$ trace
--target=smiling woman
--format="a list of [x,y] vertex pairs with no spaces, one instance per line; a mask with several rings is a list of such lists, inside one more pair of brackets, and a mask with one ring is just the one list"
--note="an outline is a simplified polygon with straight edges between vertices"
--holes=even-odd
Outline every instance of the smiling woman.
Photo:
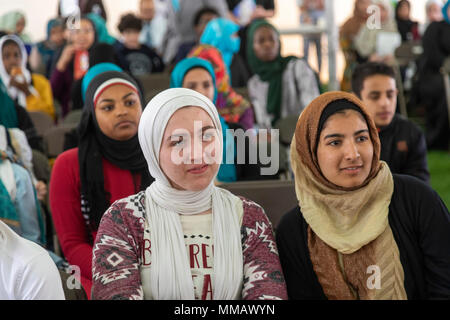
[[277,242],[288,291],[289,299],[357,299],[378,300],[450,298],[450,215],[438,195],[427,185],[414,177],[392,174],[386,163],[380,160],[380,144],[375,124],[361,101],[353,95],[342,92],[329,92],[318,97],[305,109],[299,118],[291,147],[291,162],[295,176],[296,194],[300,205],[284,216],[277,229]]

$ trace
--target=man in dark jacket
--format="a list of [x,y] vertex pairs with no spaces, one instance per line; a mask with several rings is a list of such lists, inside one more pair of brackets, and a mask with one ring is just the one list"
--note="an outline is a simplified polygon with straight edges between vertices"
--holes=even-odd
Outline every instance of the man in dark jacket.
[[414,176],[426,182],[429,182],[429,174],[427,162],[427,150],[425,137],[421,130],[413,123],[406,118],[396,113],[397,99],[398,90],[397,90],[394,70],[386,64],[370,62],[358,66],[353,73],[352,84],[353,91],[364,103],[372,117],[378,129],[381,143],[381,160],[387,162],[390,168],[393,173],[406,174]]

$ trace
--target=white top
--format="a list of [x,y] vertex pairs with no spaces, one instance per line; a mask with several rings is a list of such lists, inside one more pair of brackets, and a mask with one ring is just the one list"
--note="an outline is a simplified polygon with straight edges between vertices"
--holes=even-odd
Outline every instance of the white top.
[[64,300],[65,298],[60,276],[55,264],[45,250],[36,244],[19,236],[0,220],[0,300]]

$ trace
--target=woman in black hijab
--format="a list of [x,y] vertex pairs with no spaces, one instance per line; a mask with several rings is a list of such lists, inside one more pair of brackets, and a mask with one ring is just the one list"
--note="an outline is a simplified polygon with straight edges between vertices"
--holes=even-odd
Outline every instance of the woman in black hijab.
[[63,252],[70,264],[79,266],[81,270],[81,281],[87,292],[90,294],[92,247],[102,215],[114,201],[135,194],[149,186],[152,180],[148,172],[146,162],[139,145],[137,130],[142,110],[142,98],[136,84],[131,77],[124,73],[112,71],[99,74],[91,81],[86,92],[86,103],[78,130],[80,140],[79,147],[66,151],[59,156],[54,165],[50,188],[50,202],[55,226]]

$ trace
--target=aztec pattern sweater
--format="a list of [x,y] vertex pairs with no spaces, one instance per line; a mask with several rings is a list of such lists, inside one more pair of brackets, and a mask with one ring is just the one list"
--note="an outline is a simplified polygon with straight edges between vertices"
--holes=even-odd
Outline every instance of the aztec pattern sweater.
[[[97,236],[93,251],[92,272],[93,277],[92,298],[104,300],[115,299],[134,299],[141,300],[145,298],[141,280],[141,269],[148,256],[150,245],[144,241],[145,209],[145,191],[115,202],[103,216]],[[254,202],[242,198],[244,209],[241,227],[241,234],[243,257],[243,285],[241,298],[245,300],[272,299],[287,299],[286,287],[278,256],[278,252],[274,238],[271,224],[262,208]]]

